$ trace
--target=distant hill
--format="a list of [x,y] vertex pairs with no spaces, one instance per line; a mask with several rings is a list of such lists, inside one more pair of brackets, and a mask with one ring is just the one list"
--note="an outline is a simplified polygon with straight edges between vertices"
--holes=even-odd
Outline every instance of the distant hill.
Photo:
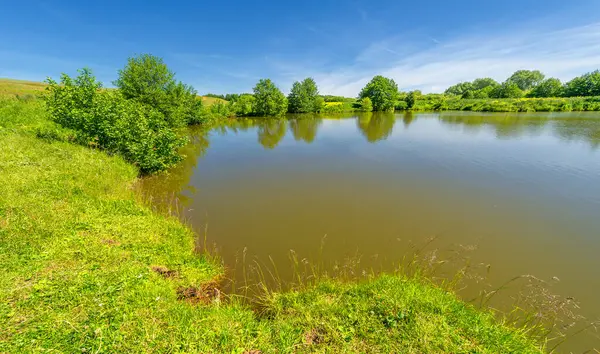
[[201,96],[202,98],[202,102],[205,104],[210,106],[211,105],[217,103],[225,103],[229,102],[225,100],[220,98],[210,97],[205,96]]
[[[0,79],[0,96],[11,96],[13,97],[27,95],[36,95],[43,92],[47,84],[43,82],[39,82],[1,78]],[[227,101],[222,99],[216,98],[211,97],[199,96],[206,105],[211,105],[218,102],[227,103]]]
[[45,83],[20,80],[8,79],[0,78],[0,96],[12,96],[32,94],[37,94],[43,92],[47,85]]

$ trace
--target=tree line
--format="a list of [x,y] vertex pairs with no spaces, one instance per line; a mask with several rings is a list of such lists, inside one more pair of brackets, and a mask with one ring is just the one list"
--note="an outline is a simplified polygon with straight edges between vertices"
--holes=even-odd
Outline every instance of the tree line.
[[501,84],[490,78],[481,78],[477,79],[472,82],[463,82],[449,87],[445,92],[445,94],[456,96],[467,99],[506,98],[521,98],[525,97],[532,98],[577,97],[600,96],[600,71],[596,70],[577,77],[565,83],[556,78],[547,78],[540,70],[518,70]]
[[[287,98],[269,79],[260,80],[254,89],[254,94],[230,95],[218,96],[229,101],[228,108],[219,108],[223,114],[240,116],[255,115],[277,116],[286,113],[313,113],[322,112],[331,113],[349,111],[373,111],[418,110],[425,106],[429,109],[444,109],[446,102],[455,99],[480,99],[557,98],[590,97],[600,96],[600,71],[594,71],[575,78],[565,84],[555,78],[546,78],[544,74],[538,70],[520,70],[513,73],[505,82],[500,83],[491,78],[478,78],[471,82],[464,82],[451,86],[442,94],[423,94],[418,90],[402,93],[393,79],[378,75],[363,87],[356,98],[350,98],[320,94],[316,82],[311,78],[295,82]],[[546,110],[554,110],[560,108],[567,110],[574,106],[590,107],[596,110],[596,105],[578,101],[573,104],[569,102],[552,102],[550,106],[560,104],[560,107],[546,107],[547,103],[530,105],[526,110],[531,110],[533,106]],[[501,109],[520,109],[496,105],[487,110]],[[456,107],[468,106],[454,103]]]

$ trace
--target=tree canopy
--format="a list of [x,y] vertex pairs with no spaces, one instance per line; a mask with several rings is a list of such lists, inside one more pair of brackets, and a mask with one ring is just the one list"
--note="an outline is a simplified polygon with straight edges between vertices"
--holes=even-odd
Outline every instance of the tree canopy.
[[463,82],[452,86],[448,88],[445,92],[445,94],[460,96],[465,99],[480,98],[488,98],[492,90],[500,86],[500,84],[494,80],[490,78],[479,78],[471,82]]
[[559,79],[554,78],[550,78],[543,81],[538,85],[531,90],[528,95],[530,97],[542,98],[543,97],[558,97],[562,96],[564,90],[563,85]]
[[193,120],[201,103],[196,99],[197,93],[192,87],[176,81],[174,73],[170,70],[161,58],[148,54],[143,54],[128,59],[126,66],[118,72],[118,79],[112,83],[118,87],[126,99],[132,99],[155,108],[163,114],[168,124],[172,126],[182,126]]
[[475,88],[474,87],[472,83],[468,82],[462,82],[460,83],[459,83],[449,87],[445,92],[445,94],[460,96],[462,96],[467,93],[465,92],[471,91]]
[[544,80],[545,76],[543,73],[538,70],[518,70],[511,76],[507,79],[507,83],[513,83],[517,85],[520,90],[526,91],[531,89],[536,86]]
[[288,109],[288,102],[285,96],[270,79],[261,79],[256,85],[253,90],[254,94],[254,114],[261,116],[280,116],[286,113]]
[[497,81],[491,78],[478,78],[473,81],[472,84],[474,90],[481,90],[490,87],[496,87],[500,85]]
[[524,96],[523,90],[514,82],[507,81],[490,91],[489,97],[494,98],[520,98]]
[[596,70],[573,79],[566,84],[565,91],[565,95],[569,97],[584,96],[596,96],[600,95],[600,71]]
[[359,97],[361,99],[368,97],[372,102],[374,112],[375,111],[386,111],[393,110],[399,98],[398,86],[393,79],[388,78],[378,75],[373,78],[360,92]]
[[293,85],[290,93],[288,96],[289,112],[294,113],[314,113],[320,111],[323,105],[324,100],[319,95],[319,91],[316,82],[311,78],[307,78],[301,82],[296,81]]

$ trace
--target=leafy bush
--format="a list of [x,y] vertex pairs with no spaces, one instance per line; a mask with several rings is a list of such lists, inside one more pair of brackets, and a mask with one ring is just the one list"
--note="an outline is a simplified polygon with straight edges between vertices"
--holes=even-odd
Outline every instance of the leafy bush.
[[402,100],[396,103],[395,110],[406,110],[408,107],[408,105],[406,101]]
[[178,149],[185,144],[185,139],[180,138],[171,127],[161,111],[135,100],[128,100],[119,90],[103,91],[89,69],[81,69],[78,77],[74,79],[65,74],[62,75],[60,84],[48,78],[48,93],[45,97],[48,111],[54,121],[64,127],[75,131],[75,140],[82,144],[103,149],[112,153],[117,153],[140,168],[141,173],[150,173],[168,168],[181,160]]
[[373,105],[369,97],[363,97],[358,103],[361,111],[368,112],[372,112],[373,110]]
[[231,113],[237,116],[247,116],[252,115],[253,111],[253,107],[255,102],[254,96],[249,94],[243,94],[233,98],[230,102],[230,108]]
[[344,111],[344,106],[343,102],[325,102],[324,106],[322,107],[320,112],[323,113],[343,113]]

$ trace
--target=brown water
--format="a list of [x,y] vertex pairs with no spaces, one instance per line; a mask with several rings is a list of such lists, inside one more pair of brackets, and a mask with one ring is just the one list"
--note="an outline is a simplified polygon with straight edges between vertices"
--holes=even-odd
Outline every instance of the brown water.
[[[212,244],[216,244],[225,263],[239,274],[242,255],[265,264],[272,258],[283,280],[291,278],[289,254],[292,249],[299,256],[330,268],[351,256],[361,256],[359,268],[391,269],[405,255],[436,237],[428,249],[436,248],[447,257],[455,250],[474,244],[478,249],[470,253],[471,263],[491,265],[487,283],[496,286],[517,275],[531,274],[554,283],[552,290],[560,295],[574,297],[582,305],[582,314],[590,318],[600,318],[600,126],[600,115],[583,113],[492,114],[447,112],[437,113],[367,115],[332,119],[307,117],[285,120],[241,120],[207,132],[193,132],[194,142],[187,147],[188,159],[168,176],[153,177],[142,182],[142,187],[158,204],[175,203],[187,221]],[[561,349],[578,351],[600,346],[594,337],[588,334],[570,339]],[[482,290],[471,285],[465,298]],[[504,302],[512,301],[506,294]]]

